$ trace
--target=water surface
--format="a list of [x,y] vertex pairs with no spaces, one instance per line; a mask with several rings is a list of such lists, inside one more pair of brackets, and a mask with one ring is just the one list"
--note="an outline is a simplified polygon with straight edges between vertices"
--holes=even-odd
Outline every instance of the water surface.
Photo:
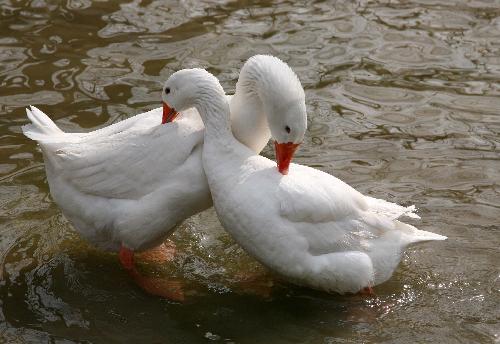
[[[500,289],[499,217],[500,211],[500,7],[498,1],[358,1],[354,2],[294,1],[131,1],[2,1],[0,10],[0,342],[102,343],[121,342],[203,343],[348,343],[355,342],[398,343],[498,343],[500,339],[499,313]],[[50,115],[66,131],[89,131],[159,106],[161,84],[172,72],[185,67],[205,67],[217,76],[227,91],[232,93],[243,61],[257,53],[273,54],[285,60],[297,72],[306,90],[309,129],[296,161],[332,173],[368,195],[418,207],[423,220],[413,223],[420,228],[448,236],[450,240],[411,247],[391,280],[375,288],[377,298],[331,295],[298,288],[277,281],[241,250],[221,228],[212,210],[186,221],[172,239],[179,249],[175,261],[165,266],[141,265],[146,274],[177,277],[195,293],[186,304],[177,304],[146,295],[134,285],[119,264],[115,254],[97,251],[80,238],[61,214],[49,193],[41,154],[35,143],[22,136],[21,126],[27,122],[24,108],[31,103]],[[270,145],[262,154],[275,158]]]

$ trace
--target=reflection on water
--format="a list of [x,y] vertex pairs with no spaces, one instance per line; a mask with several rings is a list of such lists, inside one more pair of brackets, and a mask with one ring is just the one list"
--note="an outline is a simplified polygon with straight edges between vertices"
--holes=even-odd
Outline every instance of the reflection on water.
[[[494,1],[389,1],[326,2],[212,1],[171,2],[148,0],[93,2],[88,0],[48,1],[4,1],[0,1],[0,342],[157,342],[194,343],[199,342],[276,343],[415,342],[488,343],[500,341],[498,314],[500,267],[498,228],[500,171],[500,5]],[[189,303],[179,305],[142,294],[120,267],[115,255],[93,249],[74,233],[50,198],[41,155],[35,144],[21,134],[20,126],[28,122],[23,108],[31,103],[51,115],[64,130],[81,131],[101,127],[158,106],[161,83],[176,69],[204,66],[217,75],[228,92],[233,90],[242,62],[255,53],[268,53],[281,57],[296,70],[306,90],[310,127],[297,159],[301,163],[320,168],[343,179],[364,193],[404,204],[416,203],[423,218],[418,227],[449,236],[445,243],[430,243],[411,248],[392,279],[375,289],[378,297],[371,299],[324,294],[298,288],[276,281],[259,265],[243,253],[221,229],[212,210],[188,220],[172,238],[179,248],[176,260],[167,266],[141,265],[149,275],[173,275],[183,280],[193,293]],[[273,158],[270,146],[263,153]]]

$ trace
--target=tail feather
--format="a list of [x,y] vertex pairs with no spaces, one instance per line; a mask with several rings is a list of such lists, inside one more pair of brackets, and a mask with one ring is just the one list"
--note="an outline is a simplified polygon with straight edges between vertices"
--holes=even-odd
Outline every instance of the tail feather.
[[406,207],[380,199],[375,198],[367,196],[365,196],[365,200],[366,200],[371,211],[377,214],[383,215],[387,217],[392,220],[394,220],[404,216],[417,219],[421,218],[415,213],[416,209],[414,205]]
[[39,141],[50,141],[55,138],[65,134],[61,129],[60,130],[57,126],[49,117],[37,108],[31,105],[26,111],[28,117],[32,123],[24,126],[22,128],[24,135],[34,140]]
[[428,231],[420,230],[413,226],[396,220],[396,228],[404,233],[404,237],[406,240],[406,244],[408,245],[421,242],[427,241],[446,240],[448,237],[441,235]]

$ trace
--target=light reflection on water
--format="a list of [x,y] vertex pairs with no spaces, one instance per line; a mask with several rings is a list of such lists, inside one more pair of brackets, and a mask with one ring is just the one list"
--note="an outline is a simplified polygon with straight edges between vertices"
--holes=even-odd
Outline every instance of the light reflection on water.
[[[500,99],[500,6],[493,1],[435,1],[391,2],[379,1],[335,2],[306,1],[300,6],[291,2],[195,2],[133,1],[129,3],[76,0],[62,1],[0,1],[0,317],[0,342],[205,342],[272,343],[307,342],[341,343],[350,342],[498,342],[499,264],[498,248]],[[283,58],[296,70],[306,90],[309,119],[308,134],[296,161],[331,172],[364,193],[404,204],[416,203],[422,217],[418,227],[449,236],[449,241],[412,247],[392,279],[376,289],[377,297],[373,299],[323,294],[277,282],[259,265],[243,253],[221,229],[212,210],[188,220],[172,238],[179,248],[176,260],[167,266],[141,265],[149,275],[172,276],[184,280],[193,294],[187,304],[179,305],[146,295],[136,288],[118,264],[116,255],[94,249],[76,235],[50,198],[41,155],[35,144],[21,134],[20,126],[27,122],[23,108],[29,104],[38,106],[68,131],[83,131],[101,127],[158,106],[160,85],[175,69],[204,66],[218,76],[227,91],[232,91],[243,60],[256,53],[269,53]],[[269,145],[263,155],[274,157]]]

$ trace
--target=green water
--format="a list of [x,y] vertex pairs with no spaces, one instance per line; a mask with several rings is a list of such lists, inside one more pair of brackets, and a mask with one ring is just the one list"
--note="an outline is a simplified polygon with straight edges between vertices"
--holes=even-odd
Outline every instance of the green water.
[[[500,343],[500,237],[500,3],[496,1],[304,1],[300,2],[238,1],[137,1],[130,2],[77,0],[59,1],[4,1],[0,1],[0,342],[27,343],[205,343]],[[298,288],[276,280],[241,250],[221,228],[212,210],[186,221],[172,239],[178,248],[175,260],[167,265],[141,264],[148,275],[178,277],[192,294],[184,305],[145,295],[130,279],[119,264],[115,254],[99,252],[81,239],[59,212],[49,193],[42,156],[35,143],[22,136],[20,126],[27,123],[24,108],[31,103],[50,115],[66,131],[89,131],[159,106],[161,84],[172,72],[185,67],[205,67],[218,77],[228,93],[234,91],[239,69],[249,56],[259,53],[273,54],[285,60],[298,74],[306,91],[310,129],[295,161],[332,173],[364,193],[406,205],[416,204],[423,219],[413,225],[450,237],[446,242],[427,243],[409,249],[391,280],[375,288],[377,298],[331,295]],[[262,154],[275,158],[270,145]]]

